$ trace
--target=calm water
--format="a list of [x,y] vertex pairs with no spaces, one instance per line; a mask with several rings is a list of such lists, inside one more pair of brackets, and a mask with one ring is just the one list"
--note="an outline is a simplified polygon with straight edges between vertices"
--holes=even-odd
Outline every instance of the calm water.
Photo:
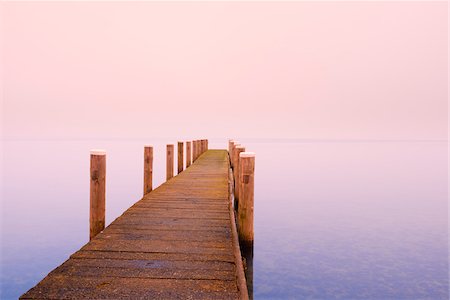
[[[447,161],[448,144],[443,142],[262,142],[241,140],[249,150],[257,152],[256,169],[254,276],[254,295],[256,299],[304,298],[323,299],[448,299],[448,200]],[[14,299],[33,286],[51,270],[61,263],[88,241],[89,149],[104,147],[107,151],[107,224],[140,198],[142,191],[142,145],[151,141],[3,141],[1,236],[1,299]],[[154,183],[159,186],[165,175],[165,144],[169,141],[159,140],[153,143],[155,147]],[[210,142],[210,147],[226,148],[226,141]]]

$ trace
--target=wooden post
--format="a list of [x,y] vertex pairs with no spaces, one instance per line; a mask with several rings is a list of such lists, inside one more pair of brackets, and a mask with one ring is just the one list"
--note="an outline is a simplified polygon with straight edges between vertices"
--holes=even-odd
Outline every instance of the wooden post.
[[177,172],[178,170],[177,174],[179,174],[183,171],[184,161],[184,157],[183,159],[184,153],[184,147],[183,142],[178,142],[178,148],[177,146],[178,151],[177,162],[177,167],[178,165]]
[[167,147],[166,169],[166,180],[168,180],[172,178],[173,177],[174,169],[174,145],[172,144],[168,144]]
[[192,162],[195,162],[196,158],[197,149],[197,145],[196,140],[193,140],[192,145]]
[[191,164],[191,141],[187,141],[186,144],[186,168],[188,168]]
[[201,147],[201,153],[203,154],[205,151],[205,141],[203,138],[201,141],[200,139]]
[[90,153],[90,240],[92,239],[105,228],[105,203],[106,181],[106,152],[103,150],[92,150]]
[[[234,160],[234,169],[233,167],[234,182],[239,183],[239,165],[240,161],[239,160],[239,156],[241,152],[245,152],[245,147],[244,147],[240,145],[236,145],[234,148],[233,156]],[[235,195],[235,205],[236,209],[238,207],[239,195],[239,184],[235,184],[235,191],[234,189]]]
[[196,160],[198,159],[201,154],[201,152],[200,141],[198,140],[196,140],[197,149],[196,156]]
[[243,244],[252,246],[254,238],[253,222],[254,218],[254,179],[255,157],[255,153],[251,152],[241,152],[239,160],[239,200],[238,205],[239,237]]
[[[234,150],[236,145],[239,145],[239,142],[237,141],[233,141],[231,145],[231,153],[230,151],[231,159],[231,165],[233,169],[234,167],[234,162],[236,158],[234,156]],[[238,157],[237,159],[239,159]]]
[[199,149],[198,154],[198,158],[202,153],[203,149],[202,148],[202,140],[198,140],[197,143],[198,141],[198,151]]
[[209,148],[209,144],[208,146],[209,142],[208,139],[205,140],[206,144],[206,150],[210,149]]
[[228,143],[228,151],[230,160],[230,164],[232,167],[232,162],[231,164],[232,158],[232,145],[234,141],[231,138]]
[[147,146],[144,146],[144,181],[143,194],[144,196],[148,193],[152,191],[152,185],[153,165],[153,147],[149,145],[145,145]]

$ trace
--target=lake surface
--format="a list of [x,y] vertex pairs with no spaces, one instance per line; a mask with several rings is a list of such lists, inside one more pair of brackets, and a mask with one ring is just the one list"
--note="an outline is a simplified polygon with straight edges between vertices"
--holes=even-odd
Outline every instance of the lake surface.
[[[256,152],[255,193],[255,236],[253,272],[254,298],[259,299],[449,299],[448,211],[447,142],[266,141],[260,140],[241,140],[248,150]],[[34,285],[88,241],[89,183],[89,150],[93,148],[107,149],[107,225],[142,196],[143,144],[154,144],[154,186],[161,184],[165,177],[165,144],[177,141],[159,139],[136,141],[2,141],[3,161],[2,171],[1,242],[1,299],[15,299]],[[210,140],[210,148],[227,148],[227,140]]]

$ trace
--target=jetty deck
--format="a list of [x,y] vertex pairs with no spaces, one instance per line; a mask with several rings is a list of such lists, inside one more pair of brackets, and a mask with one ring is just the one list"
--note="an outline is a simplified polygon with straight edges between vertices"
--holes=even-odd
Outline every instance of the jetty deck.
[[239,249],[233,210],[231,206],[229,184],[229,159],[227,150],[207,150],[190,167],[146,195],[131,207],[88,243],[21,297],[21,299],[175,299],[240,299],[248,297]]

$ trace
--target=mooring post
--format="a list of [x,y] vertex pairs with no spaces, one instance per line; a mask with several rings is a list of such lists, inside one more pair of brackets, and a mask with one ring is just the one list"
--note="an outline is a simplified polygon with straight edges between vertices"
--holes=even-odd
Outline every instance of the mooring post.
[[[231,153],[230,151],[231,159],[231,165],[234,170],[234,164],[236,157],[234,157],[234,150],[237,144],[238,146],[239,144],[239,142],[237,141],[233,141],[231,145]],[[239,159],[239,157],[236,158]]]
[[193,151],[192,156],[193,156],[192,158],[192,162],[195,162],[197,158],[197,151],[198,151],[197,147],[198,149],[197,144],[197,140],[194,140],[192,143],[193,147]]
[[191,141],[187,141],[186,144],[186,168],[188,168],[191,164]]
[[241,152],[245,152],[245,147],[244,147],[240,145],[236,145],[234,148],[234,154],[233,152],[234,162],[234,166],[233,171],[234,179],[236,183],[234,193],[235,191],[235,208],[238,208],[239,194],[239,183],[239,174],[240,162],[239,157]]
[[228,151],[230,160],[230,164],[231,166],[232,155],[232,151],[231,153],[232,149],[232,143],[234,142],[231,138],[228,142]]
[[153,165],[153,147],[149,145],[145,145],[144,148],[144,175],[143,196],[152,191],[152,185]]
[[198,159],[201,153],[200,141],[198,140],[196,140],[197,149],[196,156],[196,160]]
[[106,151],[102,150],[92,150],[90,153],[90,240],[92,239],[105,228],[105,203],[106,181]]
[[178,142],[178,146],[177,148],[178,152],[177,161],[177,167],[178,165],[177,172],[178,170],[177,174],[180,174],[183,170],[183,165],[184,161],[183,154],[184,156],[183,142]]
[[166,180],[168,180],[172,178],[173,177],[174,169],[174,145],[172,144],[168,144],[167,147],[166,169]]
[[254,235],[253,225],[254,217],[254,180],[255,158],[255,153],[251,152],[241,152],[239,155],[240,158],[239,163],[239,200],[238,205],[239,235],[240,239],[245,245],[253,245]]

